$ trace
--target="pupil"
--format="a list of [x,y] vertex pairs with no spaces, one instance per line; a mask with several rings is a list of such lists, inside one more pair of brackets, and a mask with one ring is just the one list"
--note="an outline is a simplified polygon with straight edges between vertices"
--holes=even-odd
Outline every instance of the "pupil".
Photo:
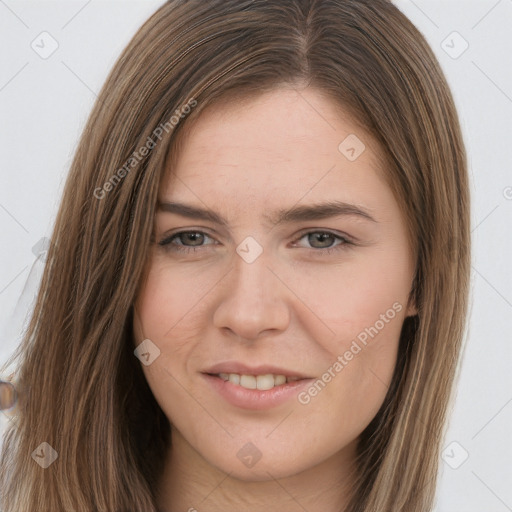
[[188,237],[189,241],[194,242],[199,242],[192,245],[201,245],[203,235],[199,233],[190,233],[185,236]]
[[[327,240],[326,239],[332,238],[332,235],[328,233],[316,233],[312,235],[309,236],[312,236],[317,239],[315,240],[320,242],[322,248],[323,247],[328,247],[332,244],[325,244],[323,243]],[[311,238],[310,240],[310,244],[312,242]]]

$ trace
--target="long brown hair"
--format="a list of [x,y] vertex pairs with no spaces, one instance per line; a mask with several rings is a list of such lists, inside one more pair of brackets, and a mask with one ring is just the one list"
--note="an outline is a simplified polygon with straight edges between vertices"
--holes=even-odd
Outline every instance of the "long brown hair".
[[[404,320],[396,369],[388,394],[377,416],[360,436],[357,483],[347,512],[418,512],[432,510],[440,448],[465,329],[470,270],[469,201],[465,152],[454,102],[441,69],[423,36],[391,2],[382,0],[173,0],[162,5],[142,26],[114,65],[87,122],[68,176],[32,318],[16,356],[19,360],[16,383],[20,397],[15,420],[5,436],[0,469],[2,512],[117,511],[156,512],[155,489],[170,439],[169,423],[152,395],[133,350],[132,307],[143,277],[154,226],[155,205],[166,167],[178,150],[178,137],[206,106],[222,101],[234,101],[282,86],[311,86],[325,93],[360,122],[383,148],[386,176],[403,211],[417,258],[413,296],[419,314]],[[44,470],[30,456],[45,441],[55,450],[58,459]]]

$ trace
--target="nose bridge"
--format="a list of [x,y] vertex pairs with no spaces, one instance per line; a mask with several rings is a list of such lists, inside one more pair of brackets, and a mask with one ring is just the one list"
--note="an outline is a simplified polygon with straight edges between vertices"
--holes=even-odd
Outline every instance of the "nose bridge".
[[288,308],[282,286],[271,270],[272,266],[270,252],[258,249],[252,240],[240,243],[232,260],[232,267],[227,275],[227,280],[214,314],[214,322],[217,328],[228,328],[236,334],[245,338],[256,338],[260,332],[271,329],[285,329],[289,320]]
[[264,300],[269,301],[275,301],[275,283],[270,282],[275,279],[268,267],[271,265],[269,251],[263,251],[257,255],[253,252],[253,248],[249,246],[249,250],[246,254],[242,252],[246,245],[240,244],[237,248],[237,253],[233,258],[229,293],[234,299],[243,300],[246,305],[261,306]]

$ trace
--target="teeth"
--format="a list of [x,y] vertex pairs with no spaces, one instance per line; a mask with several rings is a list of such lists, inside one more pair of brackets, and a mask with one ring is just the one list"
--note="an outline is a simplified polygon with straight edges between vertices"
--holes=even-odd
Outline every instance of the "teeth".
[[268,390],[273,388],[273,387],[282,385],[288,382],[293,382],[301,379],[298,377],[287,377],[283,375],[278,375],[268,374],[255,376],[251,375],[242,375],[233,373],[229,374],[220,372],[219,377],[225,381],[229,381],[234,384],[249,389]]
[[285,383],[287,379],[286,378],[284,375],[276,375],[274,378],[274,382],[275,386],[281,385]]
[[267,390],[272,389],[275,385],[275,380],[273,375],[271,374],[267,374],[265,375],[260,375],[256,377],[256,386],[258,390]]
[[231,374],[228,376],[228,380],[233,383],[238,385],[239,384],[241,379],[240,375],[236,374]]
[[247,375],[241,375],[240,378],[240,383],[239,385],[245,388],[250,389],[256,389],[257,387],[257,379],[255,376]]

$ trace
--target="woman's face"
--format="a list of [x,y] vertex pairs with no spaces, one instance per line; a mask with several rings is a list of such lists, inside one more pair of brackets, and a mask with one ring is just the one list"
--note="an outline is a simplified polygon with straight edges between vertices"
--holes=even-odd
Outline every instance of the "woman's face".
[[134,330],[137,345],[147,339],[141,347],[144,374],[156,399],[173,426],[174,443],[186,445],[196,459],[246,481],[290,476],[320,464],[353,458],[357,438],[379,410],[388,389],[395,365],[400,331],[405,317],[416,313],[407,303],[414,272],[414,261],[400,209],[385,179],[374,141],[316,89],[280,89],[243,104],[226,104],[203,111],[185,143],[174,170],[160,191],[155,238],[147,276],[137,300]]

